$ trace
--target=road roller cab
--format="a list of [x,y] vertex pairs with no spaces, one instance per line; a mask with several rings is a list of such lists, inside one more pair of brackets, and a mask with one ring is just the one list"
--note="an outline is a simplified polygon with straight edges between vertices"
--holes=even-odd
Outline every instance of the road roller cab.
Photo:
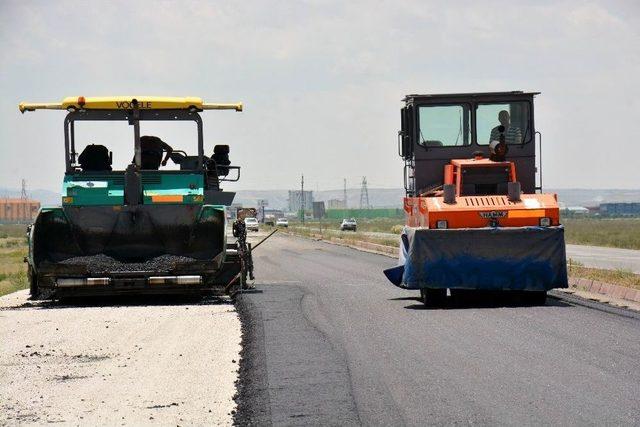
[[[126,293],[188,293],[224,289],[238,273],[239,264],[234,257],[233,245],[226,242],[226,207],[231,204],[235,193],[221,189],[222,182],[239,180],[240,168],[229,163],[229,146],[217,145],[209,157],[205,151],[201,112],[208,110],[229,110],[242,111],[242,104],[209,104],[195,97],[181,98],[133,96],[129,97],[67,97],[60,103],[43,104],[21,103],[20,112],[42,109],[65,110],[64,130],[65,172],[60,205],[42,208],[30,230],[28,263],[32,297],[49,298],[76,295],[102,295]],[[140,129],[142,122],[192,122],[197,134],[197,152],[192,153],[176,150],[165,150],[175,165],[172,170],[159,168],[161,160],[145,152],[145,142]],[[119,170],[113,166],[113,153],[103,144],[89,144],[78,154],[76,148],[77,126],[91,121],[100,122],[125,121],[131,128],[131,151],[117,154],[133,161]]]

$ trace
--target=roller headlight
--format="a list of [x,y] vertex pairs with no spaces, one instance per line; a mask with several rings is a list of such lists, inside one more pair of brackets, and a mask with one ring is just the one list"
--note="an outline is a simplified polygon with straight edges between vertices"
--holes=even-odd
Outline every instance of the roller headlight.
[[448,222],[445,220],[438,220],[436,223],[436,228],[439,229],[447,229],[448,227]]
[[539,225],[543,227],[547,227],[551,226],[551,218],[547,217],[542,217],[544,218],[540,218]]

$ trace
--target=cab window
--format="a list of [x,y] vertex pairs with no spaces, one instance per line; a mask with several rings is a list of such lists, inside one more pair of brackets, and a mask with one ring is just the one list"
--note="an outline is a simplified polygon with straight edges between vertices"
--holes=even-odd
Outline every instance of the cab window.
[[476,111],[476,127],[477,143],[481,145],[488,145],[494,140],[499,141],[500,135],[499,127],[504,125],[504,133],[506,144],[523,144],[531,141],[532,135],[530,106],[529,102],[523,101],[518,102],[494,103],[478,104]]
[[470,145],[471,141],[470,134],[470,121],[469,106],[466,104],[459,104],[455,105],[435,106],[419,106],[419,143],[424,146],[429,147],[442,147],[463,146]]

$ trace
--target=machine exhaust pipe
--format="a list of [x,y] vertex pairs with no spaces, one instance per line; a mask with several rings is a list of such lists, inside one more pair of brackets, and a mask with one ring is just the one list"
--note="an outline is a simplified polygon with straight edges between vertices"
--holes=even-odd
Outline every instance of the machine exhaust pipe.
[[443,193],[444,203],[451,204],[455,204],[456,202],[456,188],[454,184],[444,184],[443,187]]
[[520,182],[516,181],[517,182],[508,182],[508,200],[512,202],[517,202],[521,200],[521,186]]

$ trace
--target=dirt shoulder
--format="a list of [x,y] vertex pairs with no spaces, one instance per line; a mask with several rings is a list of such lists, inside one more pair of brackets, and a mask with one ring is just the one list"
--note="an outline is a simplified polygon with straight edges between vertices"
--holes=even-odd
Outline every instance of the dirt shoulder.
[[105,306],[66,306],[29,303],[27,299],[28,291],[20,291],[0,298],[0,425],[56,423],[90,425],[142,425],[159,423],[166,425],[228,425],[232,423],[240,347],[240,322],[233,304],[214,300],[178,303],[174,300],[160,300]]

